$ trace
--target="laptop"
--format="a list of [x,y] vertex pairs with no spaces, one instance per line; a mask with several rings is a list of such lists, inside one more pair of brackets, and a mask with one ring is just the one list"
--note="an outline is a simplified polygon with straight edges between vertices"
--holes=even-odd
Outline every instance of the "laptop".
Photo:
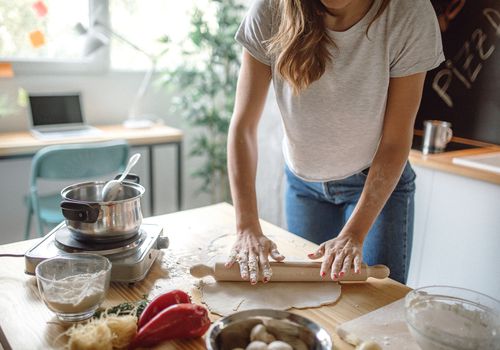
[[31,133],[37,138],[45,140],[54,140],[75,137],[96,136],[102,134],[102,131],[85,123],[80,101],[80,93],[65,93],[63,94],[29,94],[29,111],[31,122]]

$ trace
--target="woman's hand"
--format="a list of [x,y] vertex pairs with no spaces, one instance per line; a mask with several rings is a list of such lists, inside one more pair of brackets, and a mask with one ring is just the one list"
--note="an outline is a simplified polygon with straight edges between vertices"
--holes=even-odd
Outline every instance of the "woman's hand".
[[332,280],[339,280],[350,271],[351,267],[354,267],[354,273],[360,273],[360,271],[362,260],[362,253],[363,241],[359,239],[355,235],[348,232],[343,232],[337,237],[322,243],[317,251],[307,255],[311,259],[317,259],[323,257],[320,273],[322,277],[326,276],[329,272]]
[[238,234],[237,240],[233,246],[226,267],[229,268],[237,261],[240,267],[240,273],[243,280],[250,280],[250,284],[256,284],[259,276],[259,270],[262,270],[263,282],[266,283],[271,279],[272,271],[269,262],[269,254],[275,261],[282,261],[285,257],[280,254],[275,243],[269,239],[262,233],[249,230],[245,230]]

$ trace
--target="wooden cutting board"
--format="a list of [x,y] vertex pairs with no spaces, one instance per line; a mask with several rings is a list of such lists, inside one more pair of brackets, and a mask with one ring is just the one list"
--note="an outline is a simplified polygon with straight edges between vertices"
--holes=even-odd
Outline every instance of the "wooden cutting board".
[[353,320],[343,323],[337,327],[337,334],[344,340],[351,344],[356,345],[364,341],[373,341],[379,344],[385,350],[421,350],[415,341],[409,331],[405,319],[404,298],[399,300]]

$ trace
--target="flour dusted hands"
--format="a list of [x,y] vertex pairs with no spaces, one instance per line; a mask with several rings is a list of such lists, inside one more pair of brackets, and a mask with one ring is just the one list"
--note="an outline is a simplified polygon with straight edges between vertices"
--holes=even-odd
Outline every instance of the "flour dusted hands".
[[321,276],[323,277],[330,273],[331,279],[336,280],[340,279],[350,271],[351,267],[353,267],[355,273],[359,273],[361,268],[362,258],[362,253],[363,241],[357,238],[355,235],[347,233],[342,233],[337,237],[322,243],[317,251],[307,255],[311,259],[317,259],[323,257],[320,272]]
[[225,266],[229,268],[238,261],[240,268],[240,272],[242,279],[249,280],[251,284],[256,284],[259,276],[259,271],[262,271],[262,281],[265,283],[271,279],[272,274],[272,270],[269,263],[269,256],[278,261],[282,261],[285,257],[280,254],[275,243],[269,239],[262,233],[249,230],[245,230],[237,234],[237,240],[233,246],[228,260]]

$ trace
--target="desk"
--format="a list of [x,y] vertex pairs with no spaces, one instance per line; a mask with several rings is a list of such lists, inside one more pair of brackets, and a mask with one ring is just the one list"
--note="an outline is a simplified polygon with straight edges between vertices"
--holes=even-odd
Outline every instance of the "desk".
[[[176,288],[183,289],[191,294],[195,303],[200,303],[200,291],[194,286],[195,280],[188,274],[188,268],[204,255],[210,256],[210,247],[216,238],[234,234],[235,222],[234,208],[227,204],[219,204],[212,206],[148,218],[144,221],[163,225],[164,233],[170,238],[170,247],[163,251],[162,257],[157,259],[145,280],[131,286],[126,284],[112,283],[103,306],[108,307],[126,301],[139,300],[145,293],[153,297],[164,291]],[[24,259],[2,257],[0,267],[0,339],[4,349],[45,349],[62,347],[65,341],[64,337],[58,337],[65,329],[41,301],[37,290],[35,278],[24,274]],[[383,280],[369,279],[367,283],[342,284],[342,296],[335,304],[314,308],[291,311],[313,320],[325,328],[332,337],[336,349],[352,350],[354,347],[344,342],[336,335],[335,328],[338,324],[355,318],[388,304],[405,296],[410,289],[388,278]],[[262,228],[278,245],[283,254],[301,256],[306,251],[315,250],[316,245],[266,222],[262,222]],[[166,342],[154,349],[205,349],[203,339]],[[0,253],[23,253],[36,241],[32,240],[0,246]],[[211,319],[215,320],[219,317],[211,314]]]
[[154,146],[171,144],[176,146],[177,168],[177,207],[180,211],[182,207],[182,144],[183,134],[181,130],[162,125],[156,125],[150,128],[140,129],[133,129],[125,128],[121,125],[109,125],[105,126],[96,126],[103,131],[102,135],[85,137],[74,137],[66,139],[52,140],[40,140],[36,138],[28,131],[0,133],[0,159],[8,159],[28,157],[32,157],[37,151],[46,146],[59,144],[82,143],[122,139],[126,140],[131,146],[145,146],[148,150],[148,156],[150,191],[149,195],[151,212],[154,216],[154,200],[155,196],[154,187],[154,173],[153,150]]

